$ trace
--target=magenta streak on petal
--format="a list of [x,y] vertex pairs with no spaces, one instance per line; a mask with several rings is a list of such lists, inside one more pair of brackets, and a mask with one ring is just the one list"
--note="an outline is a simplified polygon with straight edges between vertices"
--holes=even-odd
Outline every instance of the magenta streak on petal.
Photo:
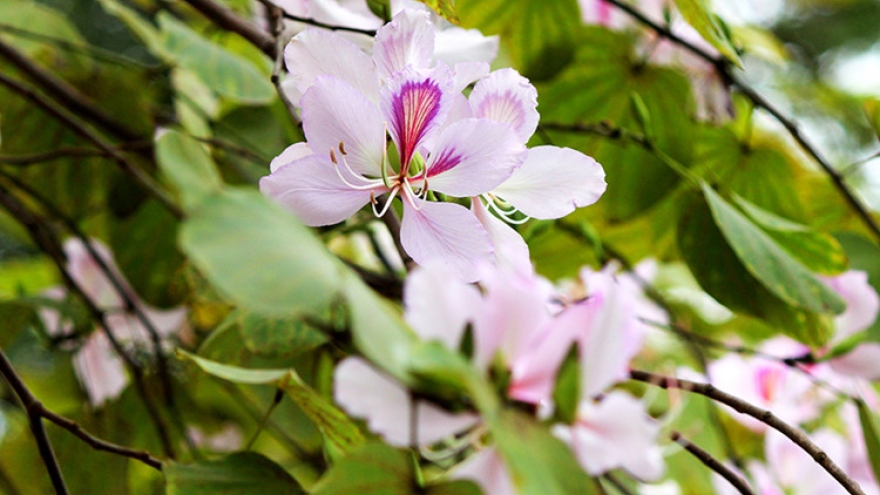
[[513,129],[518,130],[523,124],[525,116],[524,117],[521,105],[516,96],[510,91],[503,92],[505,93],[489,95],[481,102],[476,110],[475,114],[484,118],[489,118],[501,122],[508,123]]
[[415,152],[429,125],[436,116],[440,108],[441,90],[436,83],[428,79],[423,81],[408,81],[402,85],[399,93],[393,97],[392,108],[395,122],[394,123],[400,142],[402,162],[401,175],[406,175],[412,157]]
[[430,167],[426,172],[429,178],[451,169],[457,165],[462,161],[462,157],[456,153],[453,149],[447,148],[438,152],[439,156],[431,162]]

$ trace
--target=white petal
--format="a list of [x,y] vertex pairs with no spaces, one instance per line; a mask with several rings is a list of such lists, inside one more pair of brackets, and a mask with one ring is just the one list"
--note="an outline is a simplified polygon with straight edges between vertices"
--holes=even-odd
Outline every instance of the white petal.
[[381,77],[385,80],[389,80],[393,75],[408,65],[418,69],[431,67],[434,48],[434,28],[430,21],[428,12],[405,9],[393,17],[391,22],[379,29],[375,38],[373,53],[373,59]]
[[[352,169],[359,173],[376,177],[380,176],[386,139],[383,118],[378,108],[359,91],[346,82],[331,76],[321,76],[303,96],[301,100],[304,131],[310,148],[315,154],[329,156],[331,149],[340,161],[344,158]],[[343,157],[339,149],[341,142],[347,154]]]
[[[344,183],[333,168],[337,167],[324,156],[311,155],[284,166],[260,180],[260,189],[262,193],[272,198],[290,210],[304,223],[311,226],[331,225],[347,219],[370,201],[371,190],[356,190]],[[355,183],[360,179],[340,167],[339,169],[349,182]],[[377,194],[381,192],[381,187],[371,191]]]
[[303,94],[311,87],[319,76],[330,75],[347,82],[367,97],[376,102],[378,95],[379,83],[377,74],[371,59],[358,46],[334,33],[323,29],[307,29],[292,39],[285,49],[284,55],[287,68],[299,92]]
[[868,276],[866,272],[850,270],[836,277],[825,279],[825,283],[839,294],[846,304],[846,310],[835,317],[836,332],[834,340],[839,341],[867,328],[875,321],[880,310],[880,300],[877,293],[868,282]]
[[551,219],[560,218],[572,212],[575,208],[589,205],[597,201],[606,188],[604,169],[595,160],[575,150],[550,146],[539,146],[529,150],[522,166],[514,172],[510,178],[495,189],[494,193],[501,197],[526,215],[540,219]]
[[[334,374],[334,396],[337,403],[351,415],[365,419],[370,430],[380,435],[391,445],[403,447],[413,444],[410,438],[411,433],[412,405],[409,392],[397,382],[376,370],[365,361],[359,358],[348,358],[339,363]],[[418,423],[417,444],[424,445],[432,443],[466,429],[475,424],[479,418],[472,414],[451,414],[435,406],[419,401],[416,419]]]
[[871,380],[880,380],[880,344],[873,342],[867,342],[857,346],[853,350],[846,354],[830,361],[831,366],[835,372],[847,375],[859,377]]
[[493,260],[493,250],[490,238],[479,222],[466,208],[453,203],[419,202],[419,210],[408,201],[404,201],[404,213],[401,226],[401,241],[405,250],[418,264],[437,263],[444,265],[461,280],[471,282],[476,280],[478,269],[482,264],[491,264]]
[[452,472],[452,477],[456,479],[468,479],[473,481],[481,487],[484,493],[494,495],[515,495],[519,493],[514,486],[510,475],[500,455],[496,449],[490,447],[482,450],[471,456]]
[[505,222],[496,217],[489,212],[477,196],[472,201],[472,211],[488,233],[494,246],[496,267],[500,270],[507,270],[529,275],[533,270],[528,247],[521,235]]
[[307,156],[312,155],[313,153],[307,143],[299,142],[289,146],[279,155],[270,162],[270,172],[274,172],[279,168],[285,165],[289,164],[298,159]]
[[537,110],[537,92],[533,85],[513,69],[501,69],[493,72],[487,77],[478,81],[469,98],[470,103],[476,117],[486,118],[505,123],[513,127],[522,143],[526,143],[536,129],[539,118]]
[[571,446],[579,462],[592,475],[598,475],[615,468],[622,467],[641,480],[655,480],[663,474],[664,468],[662,457],[656,442],[659,426],[646,414],[642,402],[623,392],[615,391],[606,395],[598,405],[589,400],[582,401],[579,407],[576,421],[573,426],[558,425],[553,428],[553,432]]
[[[67,260],[67,268],[72,278],[80,287],[94,304],[103,310],[123,309],[125,305],[123,300],[112,281],[108,278],[104,270],[93,256],[84,243],[78,237],[72,237],[64,242],[63,250]],[[127,283],[116,265],[111,252],[107,246],[95,239],[89,239],[92,248],[106,267],[127,293],[134,296],[134,292]]]
[[480,292],[473,286],[460,281],[450,274],[446,268],[428,263],[409,274],[405,282],[404,295],[405,319],[423,340],[439,340],[451,349],[457,350],[466,324],[474,320],[481,301]]
[[508,126],[485,119],[467,119],[452,124],[440,133],[426,165],[429,188],[457,197],[475,196],[490,191],[507,179],[522,162],[525,149]]
[[493,61],[498,54],[499,40],[498,36],[485,36],[477,29],[464,29],[456,27],[449,28],[438,30],[435,36],[434,58],[451,66],[464,62],[478,62],[489,63]]
[[96,329],[88,338],[83,346],[74,356],[74,363],[77,374],[89,397],[92,404],[96,407],[100,407],[108,400],[116,398],[128,384],[128,379],[121,359],[114,351],[107,337],[100,329]]
[[483,62],[462,62],[454,64],[454,92],[459,93],[472,83],[487,76],[490,71],[490,64]]

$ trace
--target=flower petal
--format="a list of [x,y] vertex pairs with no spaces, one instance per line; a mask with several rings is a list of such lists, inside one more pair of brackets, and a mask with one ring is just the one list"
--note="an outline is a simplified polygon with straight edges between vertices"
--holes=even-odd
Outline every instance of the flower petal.
[[406,279],[404,289],[405,319],[421,338],[427,340],[439,340],[451,349],[457,350],[467,322],[473,321],[477,313],[481,298],[479,291],[473,286],[460,281],[450,275],[447,268],[430,263],[411,272]]
[[[84,243],[78,237],[71,237],[64,242],[63,250],[67,260],[67,268],[71,277],[80,287],[92,302],[103,310],[119,310],[125,307],[123,299],[110,279]],[[111,252],[107,246],[95,239],[89,239],[92,248],[116,280],[120,282],[123,288],[131,297],[136,298],[135,294],[116,265]]]
[[319,76],[330,75],[347,82],[373,101],[377,101],[379,86],[378,78],[372,60],[355,44],[330,31],[310,28],[295,36],[284,50],[284,54],[286,66],[300,94],[304,94],[314,83]]
[[483,204],[479,197],[473,197],[471,210],[486,230],[492,241],[495,253],[495,265],[501,270],[508,270],[524,274],[530,274],[533,270],[528,247],[520,234],[505,222],[492,215]]
[[458,197],[475,196],[490,191],[509,177],[516,167],[520,166],[524,157],[525,147],[521,144],[508,126],[485,119],[465,119],[449,126],[438,136],[426,166],[429,188]]
[[289,146],[279,155],[270,162],[270,172],[274,172],[279,168],[285,165],[289,164],[298,159],[307,156],[314,154],[306,142],[299,142]]
[[570,445],[580,463],[588,473],[595,476],[616,468],[621,467],[642,480],[655,480],[663,474],[664,468],[661,452],[655,442],[660,428],[646,413],[643,404],[632,396],[620,391],[613,391],[606,395],[598,405],[587,399],[580,403],[575,424],[571,426],[557,425],[553,427],[552,432]]
[[408,66],[420,69],[431,67],[434,49],[434,26],[430,21],[428,12],[411,9],[405,9],[395,15],[392,21],[378,30],[375,38],[373,50],[373,59],[380,76],[386,81],[391,79],[394,74]]
[[127,385],[129,380],[120,357],[114,351],[106,335],[100,330],[96,330],[88,338],[86,342],[75,355],[73,360],[76,372],[89,397],[90,401],[95,407],[99,407],[109,400],[118,397]]
[[470,103],[476,117],[486,118],[511,125],[522,143],[526,143],[536,129],[539,119],[537,109],[537,91],[529,81],[513,69],[501,69],[493,72],[487,77],[478,81],[469,98]]
[[495,495],[515,495],[519,493],[515,486],[502,458],[496,449],[489,447],[474,454],[453,471],[452,477],[456,479],[468,479],[473,481],[481,487],[484,493]]
[[833,340],[839,341],[869,327],[877,318],[880,307],[880,298],[875,290],[868,282],[867,272],[851,270],[832,278],[825,278],[825,283],[838,293],[846,303],[846,310],[835,317],[836,333]]
[[420,149],[445,119],[451,102],[452,79],[448,69],[440,69],[427,72],[418,72],[410,67],[397,74],[381,92],[382,106],[389,126],[388,130],[398,149],[403,166],[408,166],[415,152]]
[[441,29],[436,32],[435,39],[434,58],[450,66],[462,63],[481,62],[488,64],[494,60],[497,55],[499,46],[499,39],[497,35],[485,36],[477,29],[465,29],[457,27],[452,27],[445,29]]
[[842,356],[835,358],[830,361],[830,365],[835,372],[846,375],[859,377],[871,380],[880,380],[880,344],[873,342],[867,342],[857,346],[850,352]]
[[550,146],[539,146],[529,150],[523,165],[514,172],[509,179],[492,191],[525,214],[538,219],[553,219],[560,218],[572,212],[575,208],[589,205],[597,201],[606,188],[604,169],[595,160],[575,150]]
[[405,250],[419,264],[423,264],[436,262],[445,266],[461,280],[471,282],[476,280],[478,267],[483,264],[491,264],[493,260],[493,249],[488,235],[479,222],[466,208],[453,203],[419,202],[418,209],[409,201],[404,201],[404,213],[401,226],[401,241]]
[[370,430],[381,435],[389,444],[401,447],[409,446],[413,444],[424,445],[432,443],[473,426],[479,420],[475,414],[452,414],[423,401],[418,401],[416,418],[418,439],[410,439],[411,432],[412,406],[410,393],[397,382],[376,370],[365,361],[359,358],[348,358],[339,363],[334,374],[334,400],[351,415],[365,419]]
[[474,82],[487,76],[490,72],[490,65],[485,62],[468,62],[466,61],[453,64],[454,80],[454,91],[456,94],[460,93],[469,85]]
[[[262,193],[272,198],[290,210],[304,223],[311,226],[331,225],[347,219],[370,201],[371,193],[379,194],[382,190],[382,186],[371,190],[362,190],[354,189],[344,183],[334,169],[336,166],[325,156],[311,155],[284,166],[260,180],[260,189]],[[339,170],[348,181],[353,183],[364,179],[353,175],[340,166]]]
[[[386,142],[384,126],[384,119],[378,109],[363,93],[344,81],[331,76],[320,76],[303,96],[300,102],[303,109],[302,114],[304,130],[310,148],[315,154],[329,156],[331,149],[341,161],[344,158],[355,172],[375,177],[380,176]],[[339,149],[341,142],[347,155],[343,157]]]

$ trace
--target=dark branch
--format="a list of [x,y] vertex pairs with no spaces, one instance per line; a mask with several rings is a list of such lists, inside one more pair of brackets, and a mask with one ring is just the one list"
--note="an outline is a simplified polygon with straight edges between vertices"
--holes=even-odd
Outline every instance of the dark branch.
[[[26,155],[0,155],[0,165],[27,166],[70,157],[91,157],[95,156],[108,157],[110,156],[107,152],[99,149],[80,147],[60,147],[55,149],[43,152]],[[151,149],[153,143],[146,141],[128,143],[115,148],[121,151],[135,149]]]
[[239,34],[274,60],[278,54],[275,38],[269,33],[237,16],[233,11],[222,5],[211,0],[184,0],[190,5],[220,27]]
[[681,436],[679,432],[673,431],[670,436],[671,439],[683,447],[706,466],[720,475],[724,478],[743,495],[757,495],[751,489],[743,478],[738,475],[703,449]]
[[365,29],[329,24],[318,21],[313,19],[294,15],[284,12],[284,18],[304,23],[313,26],[336,31],[342,31],[363,34],[371,37],[376,35],[377,31],[370,29]]
[[21,402],[27,413],[31,430],[37,443],[40,454],[46,467],[54,488],[58,495],[65,495],[69,493],[63,478],[61,470],[47,434],[43,425],[40,412],[44,409],[42,405],[25,385],[2,350],[0,350],[0,372],[9,384]]
[[638,370],[631,370],[630,377],[634,380],[640,381],[666,389],[673,388],[699,394],[726,405],[743,414],[749,415],[775,429],[786,436],[807,453],[840,484],[849,493],[855,495],[865,495],[858,483],[851,478],[822,450],[806,436],[803,432],[783,421],[771,412],[757,407],[743,400],[717,389],[710,384],[699,383]]

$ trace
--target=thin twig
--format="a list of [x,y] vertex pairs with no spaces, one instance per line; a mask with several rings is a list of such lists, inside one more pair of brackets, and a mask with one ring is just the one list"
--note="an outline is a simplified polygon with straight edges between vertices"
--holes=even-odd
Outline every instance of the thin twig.
[[262,51],[273,60],[277,57],[277,49],[275,38],[265,31],[239,17],[230,9],[212,0],[184,0],[190,5],[216,24],[225,29],[237,33]]
[[337,25],[328,24],[314,19],[294,15],[284,12],[284,18],[292,20],[316,27],[337,31],[342,31],[363,34],[371,37],[376,35],[377,30],[359,28]]
[[717,473],[730,483],[739,492],[744,495],[756,495],[754,491],[750,488],[745,480],[706,451],[685,438],[678,431],[673,431],[670,435],[671,439],[680,445],[711,470]]
[[90,99],[69,83],[36,64],[24,54],[0,39],[0,57],[4,58],[16,66],[36,82],[50,95],[73,112],[99,124],[103,129],[126,141],[142,140],[143,136],[129,128],[127,124],[113,117],[98,106]]
[[284,66],[284,49],[285,41],[283,36],[284,24],[283,20],[284,12],[282,8],[267,1],[265,4],[269,15],[272,34],[276,39],[277,53],[274,62],[271,80],[280,99],[288,111],[289,117],[298,125],[302,124],[297,116],[297,111],[296,107],[287,95],[282,86],[281,74]]
[[77,117],[66,109],[55,105],[45,97],[28,86],[0,72],[0,83],[25,97],[60,120],[72,130],[82,137],[91,142],[109,155],[112,160],[118,164],[121,169],[129,174],[143,187],[157,199],[177,218],[182,218],[184,214],[157,181],[126,158],[113,146],[88,127]]
[[700,383],[639,370],[630,370],[631,379],[643,382],[666,389],[673,388],[699,394],[726,405],[740,413],[748,415],[781,432],[807,453],[841,485],[849,493],[855,495],[865,495],[858,483],[851,478],[822,450],[806,436],[803,432],[783,421],[770,411],[757,407],[739,398],[719,390],[710,384]]
[[814,159],[829,177],[842,196],[876,239],[880,242],[880,225],[871,214],[868,207],[846,183],[844,175],[837,171],[832,165],[807,138],[793,120],[789,118],[780,110],[733,73],[731,64],[725,59],[700,48],[673,33],[670,28],[661,25],[649,19],[636,9],[620,0],[605,0],[631,16],[663,37],[681,46],[711,64],[726,83],[735,86],[757,107],[762,108],[781,124],[803,150]]
[[[0,155],[0,165],[27,166],[70,157],[92,157],[96,156],[107,157],[111,156],[106,151],[93,148],[64,146],[52,150],[26,155]],[[126,143],[115,148],[120,151],[136,149],[149,149],[153,147],[152,142],[145,141]]]
[[46,467],[54,488],[58,495],[68,495],[68,490],[64,481],[62,472],[43,424],[40,412],[44,409],[42,405],[25,385],[4,353],[0,348],[0,371],[19,399],[26,410],[31,430],[37,443],[40,454]]

